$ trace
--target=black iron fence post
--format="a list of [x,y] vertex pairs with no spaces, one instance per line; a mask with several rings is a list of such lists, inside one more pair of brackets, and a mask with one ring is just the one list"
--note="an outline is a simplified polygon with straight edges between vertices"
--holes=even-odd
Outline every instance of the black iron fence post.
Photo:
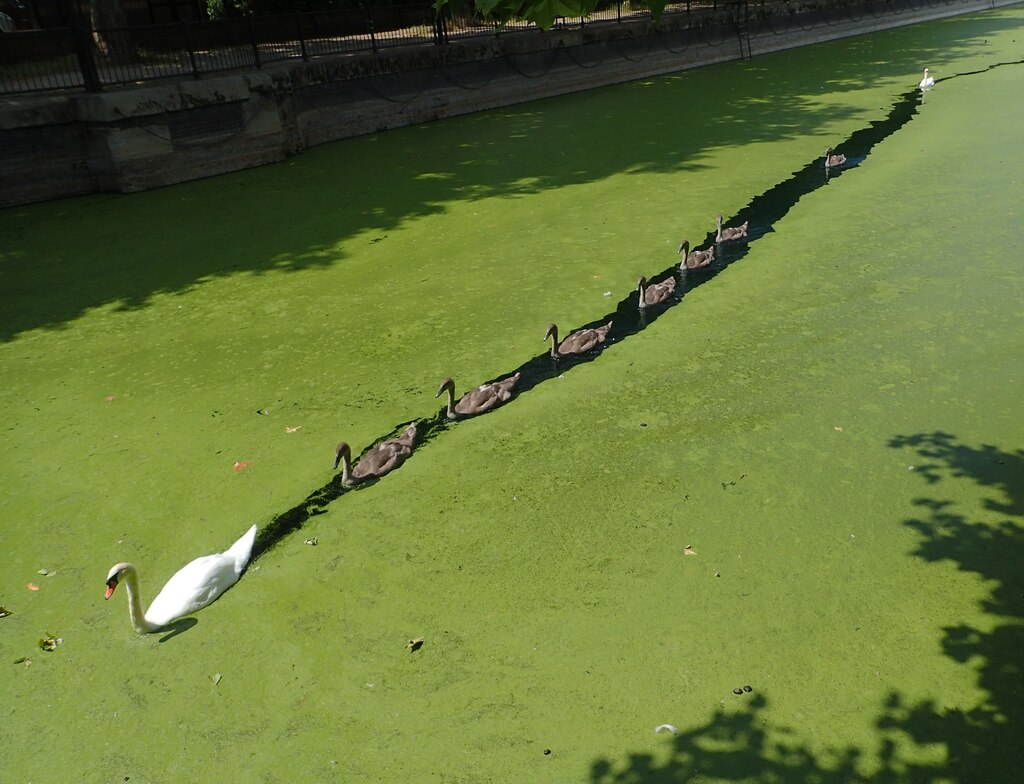
[[366,18],[367,27],[369,32],[371,45],[371,50],[375,52],[377,51],[377,47],[373,21],[373,15],[370,7],[364,4],[363,7]]
[[77,9],[72,9],[69,20],[73,42],[78,63],[82,75],[84,88],[90,92],[101,92],[102,87],[94,57],[93,43],[90,31],[83,24]]
[[435,13],[433,21],[433,37],[435,45],[444,45],[448,43],[447,18],[446,16],[447,10],[445,6],[441,10]]
[[262,67],[259,53],[258,44],[256,37],[251,15],[247,15],[247,23],[251,46],[253,53],[255,67],[260,68]]
[[296,12],[297,30],[300,43],[301,58],[305,61],[308,60],[308,56],[303,28],[303,14]]
[[200,79],[200,74],[198,64],[195,52],[195,48],[192,43],[192,37],[190,34],[190,25],[186,23],[182,25],[182,30],[185,40],[186,47],[188,52],[190,66],[192,73],[194,79]]

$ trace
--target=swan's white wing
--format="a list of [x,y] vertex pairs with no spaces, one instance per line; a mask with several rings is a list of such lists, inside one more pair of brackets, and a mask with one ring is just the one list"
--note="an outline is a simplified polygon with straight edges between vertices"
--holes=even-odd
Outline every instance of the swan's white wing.
[[147,620],[154,624],[165,625],[178,618],[194,613],[212,602],[240,578],[235,568],[235,558],[222,553],[197,558],[178,571],[167,583],[148,608],[145,614]]

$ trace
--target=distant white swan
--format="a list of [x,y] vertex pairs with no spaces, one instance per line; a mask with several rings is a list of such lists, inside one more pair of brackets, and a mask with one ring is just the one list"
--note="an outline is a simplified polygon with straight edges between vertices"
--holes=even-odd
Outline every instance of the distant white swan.
[[925,68],[923,78],[920,82],[918,86],[922,89],[930,88],[934,86],[935,82],[934,78],[930,74],[928,68]]
[[225,552],[196,558],[172,576],[143,614],[137,567],[130,563],[119,563],[112,567],[107,577],[105,598],[110,599],[120,581],[124,580],[128,594],[130,619],[137,633],[157,632],[175,620],[193,613],[207,606],[238,581],[251,556],[257,527],[253,526]]

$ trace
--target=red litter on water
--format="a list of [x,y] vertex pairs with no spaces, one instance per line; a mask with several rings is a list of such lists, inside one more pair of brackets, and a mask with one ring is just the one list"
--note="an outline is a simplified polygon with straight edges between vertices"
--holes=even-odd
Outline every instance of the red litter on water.
[[239,461],[235,462],[233,467],[235,472],[239,472],[247,468],[252,465],[252,461]]

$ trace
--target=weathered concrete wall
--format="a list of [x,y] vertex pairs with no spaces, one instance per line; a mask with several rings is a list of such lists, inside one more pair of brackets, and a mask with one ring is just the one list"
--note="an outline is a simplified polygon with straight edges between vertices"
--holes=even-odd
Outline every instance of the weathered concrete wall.
[[[589,25],[581,29],[514,34],[437,46],[410,47],[376,54],[350,55],[219,77],[159,83],[104,92],[20,97],[0,101],[0,207],[100,191],[132,192],[265,164],[302,152],[307,147],[354,136],[739,58],[741,39],[725,11],[695,27],[687,16],[667,17],[657,29],[650,21]],[[798,17],[768,5],[766,16],[752,18],[749,29],[752,55],[1015,3],[1021,0],[948,0],[934,8],[877,2],[865,8],[860,20],[830,13],[827,25],[821,12],[806,8]]]

